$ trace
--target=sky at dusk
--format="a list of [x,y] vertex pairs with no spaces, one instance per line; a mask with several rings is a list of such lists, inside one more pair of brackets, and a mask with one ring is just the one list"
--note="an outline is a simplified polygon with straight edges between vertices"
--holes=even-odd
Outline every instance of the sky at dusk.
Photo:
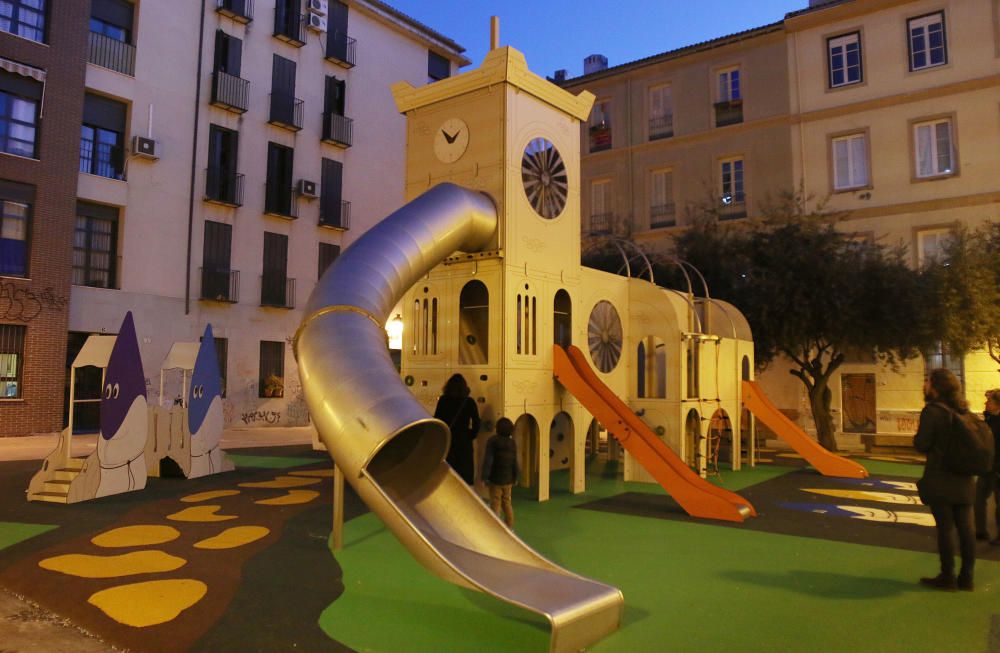
[[556,69],[566,68],[571,78],[582,74],[584,56],[603,53],[613,66],[692,44],[779,21],[788,12],[807,8],[808,0],[626,0],[595,2],[584,0],[531,0],[386,0],[388,4],[464,46],[472,67],[478,67],[489,48],[489,20],[492,15],[500,16],[500,41],[525,53],[531,71],[543,76],[552,75]]

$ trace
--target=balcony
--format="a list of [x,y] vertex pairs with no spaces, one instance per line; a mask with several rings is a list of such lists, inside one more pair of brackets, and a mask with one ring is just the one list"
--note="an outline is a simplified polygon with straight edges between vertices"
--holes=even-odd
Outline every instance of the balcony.
[[656,117],[650,118],[648,127],[649,131],[649,140],[656,140],[671,137],[673,136],[673,116],[670,115]]
[[743,113],[742,109],[743,103],[742,99],[736,99],[719,102],[714,105],[716,127],[742,123],[743,121]]
[[350,214],[351,202],[342,200],[338,203],[334,203],[335,208],[326,210],[321,207],[319,218],[319,226],[342,230],[346,230],[350,228]]
[[613,213],[607,212],[608,213],[592,214],[590,217],[590,229],[589,233],[592,235],[609,235],[613,233]]
[[269,123],[294,131],[302,130],[303,124],[304,101],[287,94],[273,93],[269,95],[270,103]]
[[601,124],[589,128],[589,151],[590,153],[611,149],[612,145],[612,132],[610,126]]
[[294,188],[287,184],[275,182],[267,182],[265,185],[265,202],[264,213],[286,219],[298,219],[298,197]]
[[249,107],[249,95],[250,85],[249,81],[222,71],[215,71],[213,74],[211,104],[241,114],[247,111]]
[[245,175],[233,172],[220,167],[208,167],[206,171],[206,177],[205,200],[233,207],[243,206],[244,180]]
[[201,276],[201,285],[200,300],[228,303],[237,303],[239,296],[240,271],[216,267],[200,268]]
[[733,220],[747,218],[747,210],[745,201],[742,200],[738,201],[732,200],[728,202],[723,201],[718,210],[718,220]]
[[291,309],[295,308],[295,279],[276,274],[261,275],[261,289],[260,306],[269,307]]
[[304,46],[305,42],[303,31],[304,27],[301,13],[292,6],[283,4],[282,0],[278,0],[275,9],[275,16],[273,36],[296,47]]
[[342,115],[330,112],[323,114],[322,135],[323,142],[346,148],[352,146],[353,120]]
[[119,40],[90,31],[89,40],[88,62],[130,76],[134,76],[135,58],[135,46]]
[[253,0],[217,0],[216,12],[222,15],[226,16],[237,22],[247,24],[253,20]]
[[328,36],[325,58],[329,61],[345,68],[353,68],[356,64],[356,39],[353,38],[339,32],[334,32]]
[[650,228],[660,228],[676,226],[676,211],[674,202],[669,202],[658,205],[654,205],[650,207]]

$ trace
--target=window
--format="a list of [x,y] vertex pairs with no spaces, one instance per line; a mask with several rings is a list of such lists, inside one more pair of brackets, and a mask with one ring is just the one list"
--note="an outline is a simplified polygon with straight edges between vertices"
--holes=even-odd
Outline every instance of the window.
[[650,184],[650,228],[672,226],[676,224],[675,204],[673,200],[673,193],[672,170],[656,170],[651,173]]
[[288,236],[280,234],[265,232],[264,237],[263,260],[263,272],[261,282],[261,305],[285,308],[293,308],[294,285],[287,275]]
[[265,212],[271,214],[287,217],[296,217],[294,211],[292,189],[293,161],[294,150],[271,142],[268,146],[267,173],[265,201]]
[[114,179],[123,179],[124,171],[124,136],[126,123],[127,109],[125,104],[100,96],[87,93],[85,97],[81,135],[80,160],[80,171]]
[[720,200],[721,204],[720,219],[734,219],[746,217],[745,195],[744,188],[744,162],[742,158],[735,158],[720,161]]
[[100,288],[117,288],[116,278],[117,264],[117,245],[119,222],[119,209],[115,207],[84,202],[77,202],[73,257],[72,284]]
[[296,75],[296,63],[275,54],[273,58],[272,69],[272,88],[270,98],[270,104],[269,123],[297,131],[303,127],[303,101],[295,97]]
[[260,341],[260,348],[259,379],[258,386],[258,397],[263,398],[283,398],[284,364],[284,342],[266,341]]
[[742,99],[741,91],[740,70],[738,67],[727,69],[718,72],[718,102],[728,102]]
[[653,87],[649,91],[649,140],[654,140],[673,136],[673,117],[672,92],[670,84]]
[[322,133],[322,140],[338,145],[349,147],[352,143],[352,119],[345,117],[346,99],[346,81],[327,75],[325,84],[323,122]]
[[219,368],[221,384],[221,397],[226,398],[227,389],[228,367],[228,338],[214,337],[214,342]]
[[916,177],[922,178],[955,174],[952,136],[952,124],[950,118],[914,123],[914,137],[916,161]]
[[694,338],[687,339],[686,350],[686,394],[687,398],[698,398],[700,395],[700,342]]
[[0,0],[0,30],[39,42],[44,42],[46,4],[44,0]]
[[916,246],[918,267],[923,267],[944,261],[949,243],[952,236],[951,230],[946,228],[919,230],[916,235],[917,247]]
[[29,270],[29,253],[31,206],[34,201],[34,187],[26,185],[2,181],[0,185],[0,276],[27,277]]
[[589,125],[589,152],[595,152],[610,149],[612,145],[611,116],[611,102],[608,100],[600,100],[594,104],[590,118]]
[[210,200],[233,206],[242,206],[243,184],[243,176],[237,173],[239,133],[213,124],[210,128],[209,139],[208,166],[206,176],[206,184],[205,197]]
[[349,215],[350,203],[342,200],[343,170],[343,164],[335,160],[323,158],[321,169],[321,192],[319,225],[324,226],[345,229],[349,226]]
[[249,80],[241,79],[242,49],[242,43],[240,39],[227,34],[220,29],[216,33],[213,69],[212,103],[224,108],[240,113],[245,112],[249,107]]
[[941,368],[948,369],[957,377],[964,387],[964,359],[962,355],[954,353],[946,343],[938,342],[935,347],[927,351],[923,352],[925,365],[925,374],[934,369]]
[[610,234],[612,230],[611,193],[611,180],[599,180],[591,182],[590,232],[594,234]]
[[356,40],[348,36],[348,26],[349,10],[347,4],[335,0],[331,0],[328,4],[327,23],[326,58],[332,62],[348,68],[353,67],[356,62]]
[[132,3],[121,0],[91,0],[90,32],[117,41],[125,43],[131,43],[134,11],[134,7]]
[[238,272],[231,269],[232,225],[206,220],[204,228],[203,257],[201,298],[214,301],[238,302]]
[[318,267],[318,274],[317,279],[321,278],[330,265],[332,265],[339,256],[341,249],[339,245],[321,242],[319,244]]
[[223,72],[236,77],[241,77],[242,47],[242,40],[228,34],[221,30],[217,30],[215,42],[214,69],[217,72]]
[[743,123],[741,73],[739,66],[717,71],[717,100],[714,106],[715,112],[716,127]]
[[483,282],[477,280],[473,280],[466,283],[460,292],[459,313],[459,365],[484,365],[488,363],[489,355],[489,290]]
[[832,138],[833,176],[834,191],[847,190],[869,186],[868,165],[867,138],[865,133]]
[[37,133],[39,106],[42,95],[43,85],[31,78],[26,76],[0,71],[0,151],[21,156],[37,158]]
[[947,64],[947,50],[944,17],[942,11],[931,14],[908,20],[908,40],[910,60],[910,70],[914,71]]
[[451,62],[446,58],[432,51],[428,51],[428,62],[427,67],[428,83],[429,83],[450,77],[451,73]]
[[18,399],[22,397],[22,382],[24,347],[24,340],[26,327],[7,324],[0,324],[0,399]]
[[[436,355],[438,351],[437,345],[438,325],[438,298],[429,295],[414,300],[413,341],[412,353],[416,356]],[[425,288],[424,292],[429,294],[429,288]]]
[[859,31],[849,34],[831,38],[827,40],[829,71],[829,86],[833,88],[859,83],[862,81],[861,45]]
[[517,294],[516,299],[516,353],[526,355],[537,355],[537,298],[526,294]]
[[301,10],[302,0],[276,0],[275,7],[275,19],[273,36],[297,46],[304,45],[302,34],[302,14]]

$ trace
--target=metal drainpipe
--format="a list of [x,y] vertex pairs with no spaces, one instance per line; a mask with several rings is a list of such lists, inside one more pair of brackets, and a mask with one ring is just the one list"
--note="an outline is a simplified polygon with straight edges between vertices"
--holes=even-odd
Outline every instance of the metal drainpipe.
[[190,291],[193,227],[195,195],[196,166],[198,150],[198,137],[200,113],[201,75],[203,60],[203,50],[205,26],[205,18],[206,0],[201,0],[201,13],[200,17],[196,79],[196,88],[190,177],[189,204],[185,281],[185,315],[190,315]]

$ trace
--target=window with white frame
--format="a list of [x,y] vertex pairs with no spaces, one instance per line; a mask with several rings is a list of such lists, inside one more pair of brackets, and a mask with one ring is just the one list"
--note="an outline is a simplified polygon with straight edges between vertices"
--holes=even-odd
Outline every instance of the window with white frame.
[[867,187],[869,182],[867,143],[866,133],[859,133],[833,138],[832,145],[833,186],[836,191]]
[[655,228],[676,225],[676,217],[675,204],[673,198],[673,171],[668,169],[652,171],[650,181],[650,227]]
[[742,99],[741,88],[741,76],[739,66],[718,71],[718,102],[729,102]]
[[834,88],[862,82],[861,44],[859,31],[848,34],[830,38],[827,41],[829,73],[829,86]]
[[923,178],[955,174],[952,122],[948,117],[924,122],[914,123],[913,132],[915,155],[916,177]]
[[919,230],[916,235],[917,262],[919,267],[923,267],[944,261],[947,248],[952,236],[951,230],[946,228]]
[[612,221],[612,216],[610,208],[611,202],[611,180],[596,180],[591,183],[591,200],[590,223],[592,233],[611,233]]
[[943,11],[930,14],[907,20],[908,34],[908,42],[910,58],[910,70],[914,71],[947,64],[947,50],[944,18]]
[[667,84],[653,87],[649,89],[649,140],[669,137],[673,135],[673,111],[671,86]]
[[742,158],[733,158],[720,161],[720,195],[721,203],[726,206],[745,203],[744,184],[744,162]]

